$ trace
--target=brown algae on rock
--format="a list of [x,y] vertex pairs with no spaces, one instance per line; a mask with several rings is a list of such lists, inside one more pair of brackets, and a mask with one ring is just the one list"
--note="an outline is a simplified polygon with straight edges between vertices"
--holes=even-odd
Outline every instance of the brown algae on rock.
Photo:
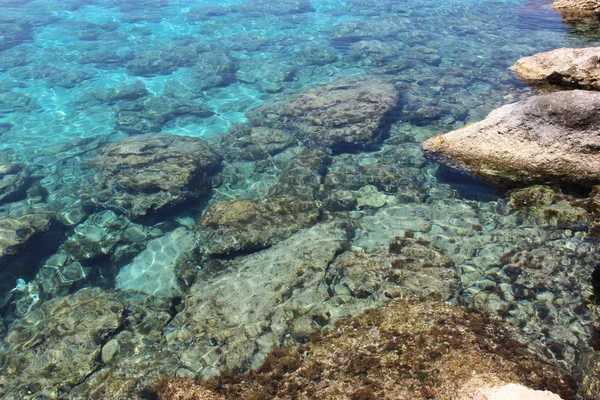
[[[465,386],[475,377],[486,383],[519,383],[527,387],[554,392],[566,400],[576,398],[573,378],[563,372],[554,361],[545,357],[542,349],[531,347],[516,329],[483,313],[438,302],[414,300],[397,300],[381,308],[370,310],[356,317],[340,321],[334,329],[311,335],[309,343],[298,348],[290,347],[276,350],[267,357],[264,364],[247,374],[226,373],[200,385],[212,391],[211,395],[234,399],[294,399],[338,399],[342,398],[361,399],[389,398],[394,399],[426,399],[431,398],[452,400],[459,398]],[[164,381],[157,389],[160,399],[185,398],[172,396],[185,390],[200,391],[188,379]]]

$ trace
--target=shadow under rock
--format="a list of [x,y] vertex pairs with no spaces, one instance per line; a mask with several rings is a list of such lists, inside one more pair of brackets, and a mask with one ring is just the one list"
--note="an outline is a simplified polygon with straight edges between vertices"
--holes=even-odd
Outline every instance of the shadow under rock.
[[496,200],[502,193],[502,189],[499,187],[488,183],[477,177],[470,175],[449,167],[443,166],[439,166],[436,172],[436,177],[440,183],[447,184],[453,189],[457,191],[463,198],[470,200],[486,202]]

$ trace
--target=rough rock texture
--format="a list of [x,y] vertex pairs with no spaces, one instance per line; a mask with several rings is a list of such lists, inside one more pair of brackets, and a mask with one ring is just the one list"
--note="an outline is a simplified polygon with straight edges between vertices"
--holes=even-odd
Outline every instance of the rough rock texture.
[[23,189],[29,174],[23,166],[12,163],[0,163],[0,203],[5,202],[7,198]]
[[50,225],[50,221],[53,215],[51,212],[41,211],[25,215],[16,218],[4,217],[0,217],[0,256],[16,254],[19,247],[29,240],[31,237],[37,233],[46,231]]
[[247,114],[253,124],[285,129],[291,129],[309,137],[317,144],[327,146],[350,144],[357,145],[371,143],[377,140],[385,129],[387,114],[396,107],[398,100],[398,93],[393,83],[383,78],[372,76],[354,76],[341,79],[329,84],[313,88],[285,102],[268,103],[251,110]]
[[572,226],[586,226],[590,224],[591,220],[591,216],[586,210],[586,201],[568,195],[564,195],[559,189],[555,189],[547,186],[536,185],[525,188],[514,190],[510,192],[509,200],[515,209],[525,211],[531,216],[535,216],[541,221],[549,222],[563,228],[568,228]]
[[488,181],[500,184],[531,183],[572,183],[587,186],[600,182],[600,93],[575,90],[532,97],[520,102],[504,106],[491,112],[486,119],[455,131],[437,136],[426,141],[422,146],[425,155],[434,160],[452,167],[475,174]]
[[177,204],[189,199],[198,197],[208,192],[209,188],[207,177],[218,168],[220,160],[201,139],[163,134],[130,137],[102,148],[94,160],[94,164],[100,171],[106,191],[98,195],[99,202],[107,206],[124,212],[133,218],[143,215],[150,210],[156,210],[164,206]]
[[562,12],[562,11],[569,12],[600,13],[600,3],[596,0],[555,0],[553,4],[552,3],[552,8]]
[[[266,399],[374,399],[378,398],[403,399],[422,399],[433,398],[443,400],[466,399],[460,395],[464,386],[475,377],[486,383],[509,382],[533,388],[555,392],[565,399],[576,399],[571,378],[563,374],[558,366],[546,358],[542,348],[529,348],[516,330],[501,321],[472,310],[419,299],[408,301],[398,301],[337,324],[336,328],[323,335],[313,334],[309,343],[299,349],[290,347],[274,351],[256,371],[243,375],[230,374],[212,379],[204,386],[227,398]],[[172,381],[170,385],[162,383],[158,397],[168,399],[182,381]]]
[[304,201],[291,198],[270,198],[263,200],[221,200],[210,205],[201,218],[198,233],[201,251],[205,254],[210,255],[227,254],[236,251],[265,248],[287,238],[300,229],[312,226],[317,222],[321,209],[315,201]]
[[122,322],[122,314],[125,308],[124,302],[111,294],[102,292],[99,288],[88,288],[68,297],[47,302],[11,327],[0,352],[0,361],[3,373],[0,377],[0,395],[7,398],[26,398],[33,394],[38,398],[65,398],[66,393],[98,368],[97,359],[100,354],[103,340],[113,332],[118,329]]
[[371,253],[353,252],[346,252],[338,257],[328,270],[328,278],[340,285],[345,285],[353,296],[359,298],[365,298],[371,296],[382,298],[431,297],[446,301],[451,299],[460,290],[460,283],[451,260],[432,248],[431,244],[423,240],[397,238],[391,243],[388,251],[379,251]]
[[590,200],[588,204],[588,210],[594,220],[594,224],[598,227],[600,227],[600,184],[599,186],[595,186],[590,194]]
[[600,65],[599,61],[600,53],[600,47],[593,47],[580,49],[568,48],[562,48],[519,59],[510,69],[520,78],[533,83],[543,83],[582,88],[585,89],[600,89]]
[[561,397],[551,392],[530,389],[521,385],[512,383],[506,384],[505,382],[497,381],[494,377],[486,376],[481,377],[477,376],[469,381],[462,389],[458,398],[462,400],[553,400],[561,400]]
[[218,153],[228,160],[235,160],[254,161],[263,159],[276,154],[296,144],[298,140],[295,136],[278,129],[272,129],[264,127],[251,127],[244,124],[233,126],[226,135],[218,135],[214,141]]

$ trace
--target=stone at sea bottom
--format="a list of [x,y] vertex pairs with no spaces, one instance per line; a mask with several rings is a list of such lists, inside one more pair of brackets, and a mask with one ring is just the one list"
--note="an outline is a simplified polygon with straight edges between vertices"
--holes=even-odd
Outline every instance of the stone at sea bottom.
[[393,82],[377,76],[364,75],[343,78],[329,84],[318,86],[298,95],[287,102],[277,102],[267,103],[251,110],[247,114],[252,124],[292,130],[309,138],[317,144],[325,146],[348,145],[362,145],[375,142],[383,134],[387,113],[396,107],[399,97]]
[[[257,370],[247,375],[224,374],[201,385],[226,398],[293,399],[297,398],[332,399],[374,399],[378,398],[405,399],[435,398],[441,400],[492,400],[508,399],[503,393],[534,393],[524,387],[532,387],[557,393],[564,399],[574,400],[573,379],[562,372],[557,363],[544,357],[541,348],[528,348],[519,332],[505,323],[479,312],[442,303],[415,299],[397,301],[338,323],[335,329],[311,336],[312,340],[300,348],[289,347],[272,352]],[[463,389],[474,377],[482,377],[481,382],[502,385],[490,393],[493,397],[470,397]],[[177,379],[161,383],[158,397],[168,398],[180,388],[192,388],[188,379]],[[536,400],[553,400],[561,398],[546,392],[543,397],[530,397]],[[505,385],[510,382],[521,385]],[[187,397],[173,397],[180,400]]]
[[209,206],[200,220],[201,228],[198,232],[201,250],[206,254],[211,255],[225,254],[237,251],[264,248],[287,238],[300,229],[310,227],[317,222],[320,211],[318,204],[314,201],[304,201],[291,198],[271,198],[263,200],[223,200],[215,202]]
[[50,225],[50,221],[54,214],[50,212],[43,211],[39,211],[16,218],[4,217],[0,217],[0,257],[7,255],[12,255],[18,253],[18,248],[28,241],[31,237],[38,233],[46,231]]
[[511,68],[519,78],[535,83],[542,83],[596,90],[600,89],[600,66],[599,62],[600,54],[600,47],[581,48],[583,49],[563,48],[537,54],[519,59]]
[[150,211],[177,204],[189,199],[196,198],[208,192],[209,188],[208,178],[217,168],[220,162],[219,157],[212,152],[203,140],[195,138],[164,134],[133,136],[104,147],[94,159],[94,164],[99,170],[106,190],[98,196],[98,200],[105,206],[127,213],[131,217],[139,217]]
[[478,176],[490,182],[503,185],[543,183],[572,184],[591,186],[600,182],[600,93],[579,90],[535,96],[517,103],[506,105],[491,112],[485,120],[430,139],[423,143],[422,148],[426,156],[438,162]]

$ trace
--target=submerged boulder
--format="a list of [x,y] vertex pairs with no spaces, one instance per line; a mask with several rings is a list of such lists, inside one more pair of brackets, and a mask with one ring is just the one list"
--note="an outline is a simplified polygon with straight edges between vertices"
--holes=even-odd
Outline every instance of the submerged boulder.
[[26,169],[21,165],[13,163],[2,162],[0,165],[0,203],[7,201],[6,199],[18,194],[23,189],[26,184],[29,174]]
[[492,183],[512,185],[519,183],[553,183],[589,186],[600,182],[600,93],[577,90],[535,96],[520,102],[504,106],[491,112],[485,120],[430,139],[423,143],[422,148],[426,156],[438,162],[478,176]]
[[600,89],[600,47],[593,47],[580,49],[566,48],[562,48],[537,54],[519,59],[510,69],[520,78],[533,83],[544,83],[576,87],[587,89]]
[[198,233],[200,245],[202,252],[209,255],[226,254],[237,251],[265,248],[287,238],[300,229],[309,227],[317,223],[320,209],[316,201],[306,201],[290,198],[270,198],[265,200],[251,200],[247,199],[235,200],[220,200],[210,205],[201,218]]
[[[472,310],[442,303],[419,300],[397,301],[342,322],[325,334],[313,334],[309,343],[299,348],[289,347],[271,353],[261,367],[246,375],[224,374],[200,385],[214,393],[195,391],[207,397],[197,398],[269,398],[286,399],[307,398],[330,399],[418,399],[433,398],[441,400],[462,399],[488,400],[492,399],[525,398],[551,400],[576,398],[573,388],[573,379],[562,372],[558,364],[544,356],[544,350],[525,343],[523,335],[502,321]],[[187,379],[176,379],[161,383],[158,389],[160,399],[186,399],[183,393],[193,387]],[[479,396],[474,395],[483,389],[487,391]],[[542,391],[527,390],[528,386]]]
[[27,242],[32,237],[36,234],[48,230],[50,226],[50,222],[55,213],[40,210],[40,211],[14,218],[8,217],[0,217],[0,257],[7,255],[13,255],[17,253],[19,248]]
[[98,201],[105,206],[124,212],[131,217],[139,217],[151,210],[156,210],[169,205],[174,205],[189,199],[196,198],[208,192],[210,188],[207,177],[216,170],[220,162],[219,157],[211,152],[207,144],[202,139],[164,134],[154,134],[152,135],[134,136],[109,145],[100,150],[92,163],[99,169],[105,190],[98,195]]
[[376,142],[384,132],[388,114],[396,107],[399,96],[394,84],[388,80],[377,76],[364,75],[339,79],[332,83],[316,87],[298,95],[287,102],[277,102],[264,104],[246,113],[253,124],[291,130],[309,138],[317,144],[330,147],[344,145],[362,145]]

